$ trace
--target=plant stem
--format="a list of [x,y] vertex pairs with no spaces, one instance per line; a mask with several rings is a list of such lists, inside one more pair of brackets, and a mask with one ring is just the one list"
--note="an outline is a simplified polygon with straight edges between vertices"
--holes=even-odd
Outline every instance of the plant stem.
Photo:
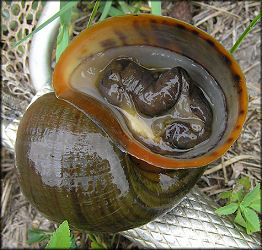
[[233,54],[236,50],[242,41],[248,33],[252,28],[259,20],[261,17],[262,13],[259,13],[251,23],[246,29],[236,42],[233,46],[231,50],[230,51],[231,54]]

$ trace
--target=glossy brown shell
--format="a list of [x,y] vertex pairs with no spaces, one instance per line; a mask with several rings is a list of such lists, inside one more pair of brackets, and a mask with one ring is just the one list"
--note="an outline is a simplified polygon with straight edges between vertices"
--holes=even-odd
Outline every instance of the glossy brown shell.
[[37,99],[26,111],[19,125],[15,147],[16,159],[16,168],[19,181],[23,194],[38,210],[51,220],[60,223],[67,219],[71,228],[81,231],[117,232],[140,226],[169,210],[180,202],[185,195],[192,188],[203,173],[205,167],[199,168],[164,171],[157,173],[143,170],[138,162],[134,162],[132,157],[118,149],[109,136],[84,114],[65,101],[57,99],[54,93],[48,93]]
[[[54,89],[59,98],[66,99],[75,105],[100,125],[115,141],[132,155],[141,160],[158,167],[169,169],[198,167],[206,165],[215,160],[224,154],[239,136],[246,117],[248,101],[245,80],[242,71],[229,52],[215,40],[203,31],[181,21],[172,18],[143,14],[138,15],[128,15],[109,18],[87,29],[78,35],[65,50],[55,68],[53,78]],[[227,106],[228,115],[227,128],[219,143],[215,147],[205,154],[201,156],[189,159],[179,159],[162,156],[152,152],[141,145],[128,135],[123,129],[115,117],[110,109],[93,98],[73,90],[69,84],[70,75],[83,59],[102,51],[112,48],[130,45],[148,45],[167,49],[178,53],[190,58],[205,68],[216,80],[220,85],[225,95]]]

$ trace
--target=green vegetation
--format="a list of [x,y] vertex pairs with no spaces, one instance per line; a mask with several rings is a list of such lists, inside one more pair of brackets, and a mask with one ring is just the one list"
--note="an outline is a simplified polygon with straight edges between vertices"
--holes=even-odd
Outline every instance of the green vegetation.
[[38,243],[48,240],[49,240],[49,242],[46,246],[46,248],[63,248],[67,249],[70,248],[75,249],[77,248],[75,242],[75,236],[72,234],[70,234],[69,226],[67,221],[64,221],[53,233],[49,231],[37,229],[32,229],[28,231],[28,237],[27,244],[31,244]]
[[[57,61],[61,54],[66,47],[69,43],[69,28],[72,9],[75,7],[78,1],[60,1],[60,10],[54,15],[49,19],[42,24],[32,32],[23,38],[18,42],[12,46],[11,50],[15,48],[34,34],[50,23],[57,18],[60,17],[60,30],[57,41]],[[90,18],[88,22],[88,27],[90,27],[95,16],[97,12],[100,12],[101,14],[99,21],[104,20],[108,16],[114,16],[126,14],[138,14],[142,6],[142,1],[132,1],[129,5],[124,1],[102,1],[100,4],[100,0],[90,3],[92,12]],[[259,13],[250,24],[236,42],[230,50],[231,54],[233,54],[246,36],[256,23],[261,19],[262,13]],[[161,1],[149,1],[151,4],[151,13],[155,15],[161,15]]]
[[23,38],[18,42],[11,47],[11,51],[13,49],[29,38],[33,35],[39,31],[54,20],[59,17],[64,13],[72,8],[76,3],[75,1],[72,2],[70,1],[61,9],[54,15],[49,19],[42,24],[32,32],[28,34],[28,35]]
[[262,14],[262,13],[259,13],[250,24],[239,38],[233,46],[230,51],[231,54],[233,54],[241,43],[242,41],[252,28],[259,20],[261,18]]
[[[60,28],[59,33],[57,39],[56,57],[56,61],[58,61],[60,57],[60,56],[64,50],[68,45],[70,40],[69,33],[69,29],[71,18],[72,10],[75,5],[76,5],[77,1],[75,1],[73,2],[73,6],[70,8],[67,9],[66,7],[69,3],[65,1],[60,1],[60,11],[62,11],[62,13],[60,16]],[[66,9],[68,10],[64,11],[62,10],[66,8]]]
[[54,248],[70,248],[71,246],[71,240],[69,227],[67,221],[64,221],[56,230],[52,235],[49,242],[46,247],[47,249]]
[[247,176],[237,180],[237,185],[230,191],[225,192],[220,194],[219,197],[223,199],[229,199],[229,202],[224,206],[214,211],[218,214],[225,215],[232,214],[236,214],[234,222],[240,225],[245,228],[247,233],[251,234],[254,232],[261,231],[259,219],[257,213],[261,213],[261,193],[260,184],[257,184],[253,190],[250,190],[251,185],[250,180]]
[[[59,248],[68,249],[79,249],[76,244],[75,236],[74,234],[70,232],[69,226],[67,221],[65,220],[56,230],[55,232],[48,231],[39,229],[32,229],[28,230],[28,237],[27,244],[31,245],[32,244],[48,241],[48,244],[46,245],[46,249],[55,248],[55,249]],[[113,245],[115,241],[115,238],[116,234],[114,234],[112,238],[108,235],[100,234],[88,234],[89,241],[90,243],[91,249],[103,249],[112,248]]]

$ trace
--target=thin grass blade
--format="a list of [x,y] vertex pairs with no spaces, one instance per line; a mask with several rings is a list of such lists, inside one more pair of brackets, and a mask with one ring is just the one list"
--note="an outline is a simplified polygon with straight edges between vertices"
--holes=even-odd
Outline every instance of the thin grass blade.
[[239,46],[242,41],[252,28],[259,20],[261,18],[262,14],[262,13],[259,13],[247,28],[239,38],[233,46],[231,50],[230,51],[231,54],[233,54]]
[[10,49],[11,50],[18,46],[19,45],[33,35],[39,31],[47,25],[53,21],[75,5],[78,1],[71,1],[73,2],[68,2],[66,6],[60,10],[50,18],[33,31],[26,36],[21,40],[12,46]]
[[114,7],[111,7],[109,11],[108,15],[114,17],[112,16],[116,16],[126,14],[124,12]]
[[69,37],[69,32],[67,27],[63,25],[62,27],[61,25],[61,29],[58,37],[59,41],[58,43],[57,41],[56,56],[56,62],[58,61],[61,55],[68,45],[69,43],[70,38]]
[[[63,25],[69,26],[70,25],[71,17],[72,8],[62,14],[60,16],[60,23]],[[60,0],[60,10],[64,8],[67,4],[67,2],[63,1]]]
[[95,5],[94,6],[88,22],[87,27],[90,27],[92,24],[94,18],[97,12],[98,8],[100,4],[100,1],[96,1]]
[[137,6],[133,12],[135,14],[139,13],[139,11],[142,5],[142,1],[139,1]]
[[[70,38],[69,37],[69,28],[71,19],[72,9],[73,8],[71,8],[60,16],[60,29],[59,34],[57,40],[56,59],[56,61],[58,61],[61,55],[67,46],[68,46]],[[61,1],[60,2],[60,9],[64,8],[66,6],[67,2]]]
[[127,5],[125,1],[118,1],[119,4],[122,10],[125,14],[127,14],[131,13],[131,12],[128,5]]
[[100,21],[104,20],[107,16],[111,7],[112,3],[112,1],[110,0],[108,1],[106,1],[106,2],[101,15],[99,21]]

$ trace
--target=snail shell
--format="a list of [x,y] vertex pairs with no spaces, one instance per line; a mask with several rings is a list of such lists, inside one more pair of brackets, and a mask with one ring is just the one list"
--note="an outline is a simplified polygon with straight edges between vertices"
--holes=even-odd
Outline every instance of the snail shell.
[[[194,27],[174,19],[149,15],[128,15],[110,18],[91,27],[75,38],[62,55],[55,68],[53,79],[55,93],[50,93],[41,97],[28,108],[19,125],[16,143],[16,168],[23,193],[32,204],[49,219],[59,223],[67,219],[72,228],[82,231],[117,232],[142,225],[175,206],[193,186],[202,174],[206,165],[221,156],[233,143],[237,138],[243,125],[247,110],[247,96],[244,78],[238,65],[227,51],[211,37]],[[206,94],[213,114],[211,134],[207,140],[180,153],[168,154],[156,152],[137,139],[121,114],[114,105],[108,103],[108,98],[101,97],[97,83],[112,61],[120,58],[126,58],[145,67],[168,68],[179,67],[180,62],[192,78],[198,79],[197,84]],[[156,105],[154,116],[145,107],[145,116],[161,117],[163,110]],[[92,69],[88,79],[81,76],[81,72],[87,72],[87,69]],[[179,87],[169,90],[178,98],[175,93],[181,89]],[[192,100],[199,103],[197,95],[191,94]],[[144,105],[135,100],[134,106]]]
[[157,173],[142,169],[135,159],[124,153],[115,145],[110,137],[83,113],[66,102],[55,97],[54,93],[50,93],[41,97],[29,107],[19,126],[16,144],[16,163],[19,179],[23,193],[40,212],[53,221],[60,222],[67,219],[72,228],[82,231],[116,232],[145,224],[177,204],[196,182],[203,172],[204,168],[188,169]]

